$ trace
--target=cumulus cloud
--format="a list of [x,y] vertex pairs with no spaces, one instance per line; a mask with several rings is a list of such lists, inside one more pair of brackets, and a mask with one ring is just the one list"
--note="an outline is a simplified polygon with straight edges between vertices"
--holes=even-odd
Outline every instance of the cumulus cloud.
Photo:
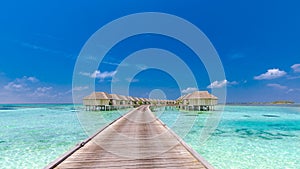
[[197,88],[193,87],[189,87],[187,88],[182,90],[181,92],[184,94],[192,93],[193,92],[199,90]]
[[285,76],[287,73],[284,71],[277,69],[271,69],[267,70],[267,72],[262,74],[258,76],[255,76],[254,79],[257,80],[267,80],[279,78]]
[[52,87],[40,87],[36,88],[36,90],[30,95],[33,96],[40,97],[51,96],[50,93],[50,91],[54,88]]
[[272,87],[272,88],[284,90],[285,89],[289,89],[287,88],[289,87],[285,86],[279,84],[273,83],[267,84],[268,87]]
[[106,72],[101,72],[97,70],[90,76],[93,78],[98,78],[105,79],[103,78],[113,77],[117,72],[118,71],[113,71],[109,72],[105,71]]
[[17,78],[16,77],[15,82],[24,83],[28,82],[35,83],[39,81],[36,77],[30,77],[24,76],[21,78]]
[[101,72],[98,70],[96,70],[92,73],[80,72],[81,75],[90,77],[91,78],[105,79],[106,78],[113,77],[117,72],[118,71],[114,71],[108,72],[109,71]]
[[28,86],[33,83],[35,83],[39,81],[37,78],[33,77],[22,76],[24,77],[20,78],[17,78],[14,80],[6,84],[4,87],[5,90],[16,91],[26,91],[30,89]]
[[20,91],[24,89],[24,86],[21,84],[20,84],[13,82],[9,82],[8,84],[4,86],[4,89],[9,90]]
[[25,78],[27,78],[28,81],[35,83],[39,81],[37,78],[33,77],[27,77],[25,75]]
[[290,67],[294,70],[292,71],[299,73],[300,71],[300,64],[295,64]]
[[24,76],[20,78],[17,78],[11,81],[6,80],[4,80],[8,82],[1,84],[0,93],[0,103],[47,103],[64,102],[68,102],[72,101],[70,93],[68,93],[62,92],[65,90],[64,87],[60,88],[61,87],[52,87],[43,82],[39,82],[41,81],[35,77],[25,76]]
[[235,81],[229,82],[229,81],[225,79],[226,80],[220,81],[215,81],[211,83],[211,84],[206,87],[208,88],[212,88],[210,89],[215,88],[220,88],[224,87],[228,85],[235,85],[239,83]]

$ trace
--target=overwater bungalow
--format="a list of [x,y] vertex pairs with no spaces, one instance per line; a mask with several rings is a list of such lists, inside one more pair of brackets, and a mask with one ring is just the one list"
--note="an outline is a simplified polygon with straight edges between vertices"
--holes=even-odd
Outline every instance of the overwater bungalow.
[[122,107],[120,106],[122,101],[119,97],[119,95],[115,94],[110,94],[111,98],[111,103],[113,104],[111,104],[113,109],[118,109]]
[[176,102],[173,100],[167,100],[166,103],[166,105],[172,106],[175,105]]
[[128,107],[132,107],[133,105],[133,98],[129,96],[123,96],[126,97],[127,100],[126,103],[128,106]]
[[137,105],[137,101],[134,97],[130,96],[128,96],[128,97],[130,101],[131,106],[136,106]]
[[218,98],[215,96],[209,93],[207,92],[209,91],[195,91],[195,92],[188,94],[177,99],[180,105],[180,108],[186,110],[202,111],[206,111],[213,110],[215,105],[217,104]]
[[138,98],[139,102],[139,105],[144,105],[146,103],[144,98]]
[[114,94],[108,94],[104,92],[94,92],[87,96],[83,98],[83,103],[86,107],[87,110],[114,110],[123,108],[136,107],[140,105],[144,105],[165,106],[173,106],[178,105],[179,108],[186,110],[193,110],[198,111],[213,110],[215,105],[217,104],[218,98],[214,96],[206,91],[195,91],[195,92],[179,97],[176,101],[172,100],[163,100],[143,98],[139,98],[130,96],[126,96]]
[[149,99],[151,105],[155,105],[155,100],[153,99]]
[[144,104],[148,105],[152,104],[151,103],[150,99],[146,98],[142,98],[144,99]]
[[89,95],[85,97],[84,96],[83,103],[86,107],[87,110],[110,110],[111,108],[111,96],[108,94],[104,92],[94,92]]
[[128,102],[128,98],[127,97],[122,95],[118,95],[118,96],[120,100],[120,106],[123,108],[127,108],[129,106]]
[[135,97],[132,97],[133,101],[134,108],[135,106],[136,108],[139,104],[139,98]]

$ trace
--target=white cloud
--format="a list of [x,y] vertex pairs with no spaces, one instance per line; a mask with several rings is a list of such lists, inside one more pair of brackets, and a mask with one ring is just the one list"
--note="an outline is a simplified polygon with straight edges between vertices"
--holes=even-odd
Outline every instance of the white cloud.
[[181,92],[185,94],[191,93],[198,90],[197,88],[193,87],[189,87],[187,88],[182,90]]
[[38,87],[36,90],[36,91],[41,92],[45,92],[49,91],[53,89],[52,87]]
[[290,67],[294,70],[292,71],[299,73],[300,71],[300,64],[295,64]]
[[20,83],[24,83],[28,82],[35,83],[39,81],[36,77],[30,77],[24,76],[21,78],[16,78],[15,81]]
[[101,72],[98,70],[97,70],[90,76],[93,78],[101,78],[102,79],[114,76],[117,72],[118,71],[106,72],[108,71],[102,72]]
[[285,93],[296,92],[300,92],[300,88],[296,88],[294,89],[290,89]]
[[108,72],[109,71],[101,72],[98,70],[96,70],[92,73],[80,72],[81,75],[90,77],[91,78],[105,79],[106,78],[113,77],[117,72],[118,71],[114,71]]
[[285,86],[279,84],[273,83],[269,84],[267,84],[268,87],[272,87],[272,88],[284,90],[285,89],[289,89],[287,88],[289,87]]
[[270,69],[268,70],[267,71],[267,72],[262,74],[258,76],[255,76],[254,79],[257,80],[262,80],[267,79],[267,80],[279,78],[285,76],[287,73],[284,71],[282,71],[278,69]]
[[271,83],[266,85],[269,87],[273,87],[272,88],[280,90],[285,91],[285,93],[289,94],[291,93],[300,92],[300,88],[290,88],[287,86],[282,85],[275,83]]
[[5,80],[6,82],[0,80],[0,86],[1,84],[0,93],[0,103],[46,103],[71,102],[72,100],[70,93],[61,92],[66,88],[57,86],[56,88],[49,86],[45,83],[39,81],[36,77],[22,76],[24,77],[13,79],[15,80],[9,81],[8,82],[7,78],[0,78]]
[[50,91],[54,88],[52,87],[39,87],[31,94],[30,95],[30,96],[39,97],[47,97],[51,96]]
[[9,90],[16,91],[20,91],[24,90],[24,86],[21,84],[20,84],[13,82],[9,82],[8,84],[4,86],[4,89]]
[[211,84],[206,87],[209,88],[220,88],[224,87],[228,85],[236,85],[239,83],[235,81],[229,82],[229,81],[225,79],[226,80],[220,81],[215,81],[211,83]]
[[25,75],[25,78],[27,78],[27,80],[32,82],[35,83],[39,81],[37,78],[33,77],[28,77],[28,79]]
[[78,87],[73,87],[73,89],[71,90],[76,91],[82,91],[90,88],[88,87],[90,86],[76,86]]
[[9,82],[8,84],[4,86],[4,89],[12,91],[26,91],[31,89],[28,86],[33,83],[35,83],[39,81],[37,78],[33,77],[22,76],[24,77],[21,78],[17,78],[13,81]]

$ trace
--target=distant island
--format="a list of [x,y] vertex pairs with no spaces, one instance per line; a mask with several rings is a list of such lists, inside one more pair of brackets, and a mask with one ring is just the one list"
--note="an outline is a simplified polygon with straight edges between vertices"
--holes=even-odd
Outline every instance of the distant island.
[[296,102],[292,101],[280,100],[281,101],[276,101],[269,103],[272,104],[293,104]]
[[233,105],[283,105],[292,104],[296,103],[294,101],[282,100],[277,100],[279,101],[267,102],[252,102],[236,103],[228,103],[226,104]]

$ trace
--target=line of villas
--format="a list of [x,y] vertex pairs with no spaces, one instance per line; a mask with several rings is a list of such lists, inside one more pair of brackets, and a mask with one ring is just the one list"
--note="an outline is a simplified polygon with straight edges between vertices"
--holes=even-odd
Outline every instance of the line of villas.
[[109,94],[105,92],[94,92],[87,96],[83,98],[83,103],[88,111],[105,111],[121,109],[128,108],[137,107],[141,105],[162,106],[175,106],[181,109],[191,111],[205,111],[214,110],[214,106],[218,104],[218,98],[207,91],[195,91],[195,92],[188,94],[182,96],[175,100],[165,100],[155,99],[141,98],[129,96],[125,96],[116,94]]

